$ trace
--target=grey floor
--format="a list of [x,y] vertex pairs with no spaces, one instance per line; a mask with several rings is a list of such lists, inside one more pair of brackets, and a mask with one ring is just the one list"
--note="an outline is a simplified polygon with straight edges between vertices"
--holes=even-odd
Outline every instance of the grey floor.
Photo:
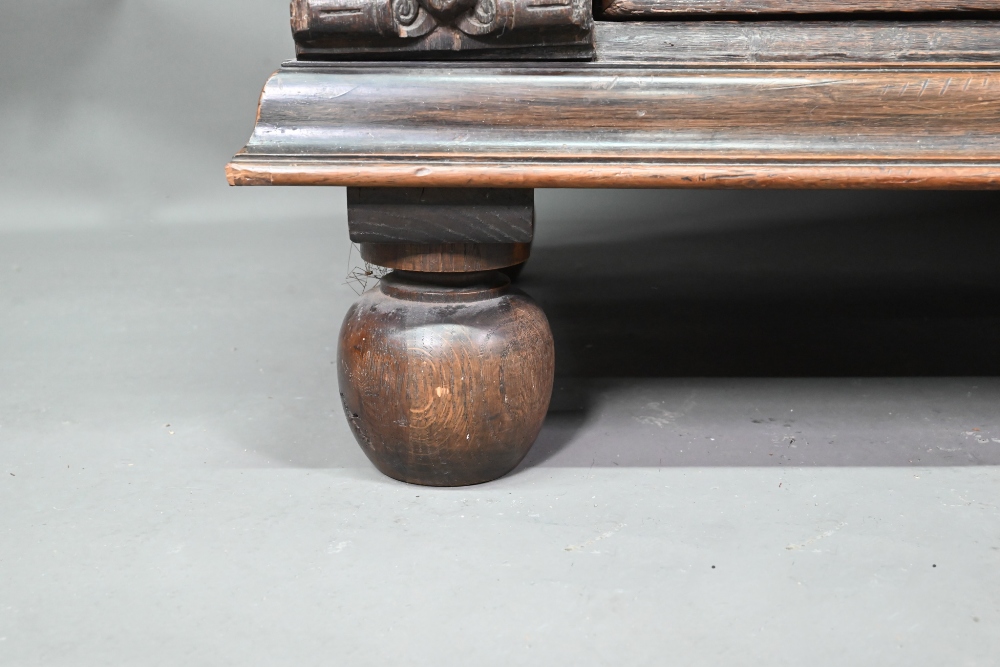
[[679,196],[637,192],[629,197],[543,192],[539,194],[539,241],[522,285],[546,307],[558,342],[557,387],[550,415],[537,445],[519,470],[494,483],[460,490],[401,485],[378,475],[355,445],[337,404],[334,353],[339,322],[355,295],[343,280],[350,266],[339,192],[330,196],[330,219],[245,220],[9,227],[0,241],[0,665],[561,665],[1000,665],[1000,230],[995,230],[997,196],[720,193]]

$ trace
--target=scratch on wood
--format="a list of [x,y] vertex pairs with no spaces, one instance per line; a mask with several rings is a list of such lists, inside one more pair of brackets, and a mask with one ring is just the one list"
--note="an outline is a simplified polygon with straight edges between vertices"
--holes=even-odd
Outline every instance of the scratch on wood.
[[814,82],[799,84],[794,84],[782,86],[778,86],[767,88],[770,90],[786,90],[819,87],[842,84],[849,84],[854,82],[850,80],[824,80]]
[[339,92],[335,94],[330,95],[327,99],[336,99],[347,95],[357,89],[357,86],[353,86],[343,92]]

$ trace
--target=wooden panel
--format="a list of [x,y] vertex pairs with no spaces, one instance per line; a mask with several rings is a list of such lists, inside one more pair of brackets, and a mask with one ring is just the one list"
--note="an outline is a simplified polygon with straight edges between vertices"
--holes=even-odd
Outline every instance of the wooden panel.
[[846,65],[955,67],[1000,66],[1000,21],[896,22],[866,21],[855,22],[783,21],[740,22],[728,21],[695,21],[690,22],[600,22],[596,24],[597,61],[605,64],[622,63],[672,65],[725,65],[806,67]]
[[351,240],[358,243],[530,243],[533,239],[534,191],[530,189],[502,189],[480,188],[459,189],[435,188],[349,188],[348,193],[348,220]]
[[948,12],[985,12],[1000,11],[1000,0],[600,0],[600,18],[611,18],[626,19],[669,17],[677,15],[722,14],[832,14],[863,12],[887,13]]
[[1000,176],[1000,70],[853,70],[693,69],[569,64],[513,67],[443,66],[289,67],[272,77],[261,98],[259,122],[250,142],[229,167],[230,181],[237,184],[306,184],[413,187],[998,187]]
[[505,59],[529,57],[562,59],[588,57],[592,54],[592,7],[591,0],[392,0],[293,0],[291,5],[293,33],[299,59],[391,59],[484,58],[495,57]]

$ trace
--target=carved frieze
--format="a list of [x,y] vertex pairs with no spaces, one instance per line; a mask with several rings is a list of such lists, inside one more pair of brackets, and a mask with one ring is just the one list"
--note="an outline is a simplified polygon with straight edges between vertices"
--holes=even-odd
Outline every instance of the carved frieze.
[[478,57],[532,57],[558,59],[587,57],[591,53],[592,0],[292,0],[292,25],[300,59],[326,59],[378,57],[435,57],[442,54]]

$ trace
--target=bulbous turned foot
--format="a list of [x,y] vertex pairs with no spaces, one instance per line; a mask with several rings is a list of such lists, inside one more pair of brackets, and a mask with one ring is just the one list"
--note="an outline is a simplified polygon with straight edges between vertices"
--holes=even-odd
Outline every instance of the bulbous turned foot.
[[396,479],[429,486],[463,486],[498,479],[518,465],[538,436],[551,399],[554,371],[554,343],[547,319],[532,299],[510,287],[509,279],[495,271],[472,274],[429,274],[397,271],[384,278],[377,289],[365,294],[348,312],[341,331],[338,364],[341,397],[351,428],[363,450],[381,472]]

